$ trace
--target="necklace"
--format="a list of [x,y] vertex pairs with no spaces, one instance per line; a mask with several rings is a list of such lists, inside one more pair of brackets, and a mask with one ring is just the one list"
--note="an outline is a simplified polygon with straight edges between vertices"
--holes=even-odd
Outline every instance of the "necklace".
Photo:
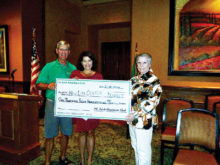
[[83,76],[88,77],[89,77],[93,76],[96,72],[95,71],[91,71],[87,72],[84,71],[80,72]]

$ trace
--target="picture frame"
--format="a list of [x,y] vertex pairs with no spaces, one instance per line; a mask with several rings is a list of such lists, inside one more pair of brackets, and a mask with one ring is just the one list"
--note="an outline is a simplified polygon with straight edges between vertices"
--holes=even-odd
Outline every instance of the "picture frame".
[[[206,0],[201,4],[202,1],[196,0],[185,1],[179,0],[170,0],[170,16],[169,39],[169,48],[168,71],[168,75],[173,76],[220,76],[220,38],[216,35],[220,33],[220,8],[216,10],[212,9],[210,5],[212,0]],[[200,3],[200,4],[196,4],[196,2]]]
[[0,74],[9,74],[9,53],[8,36],[8,26],[6,25],[0,25]]

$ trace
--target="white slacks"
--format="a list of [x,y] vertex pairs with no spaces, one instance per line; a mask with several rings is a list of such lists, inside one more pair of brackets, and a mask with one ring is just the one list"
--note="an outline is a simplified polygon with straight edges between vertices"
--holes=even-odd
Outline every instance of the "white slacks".
[[139,129],[134,127],[130,125],[129,124],[129,129],[131,140],[131,144],[134,150],[135,154],[135,159],[136,165],[151,165],[152,153],[151,145],[152,139],[153,127],[152,127],[149,129]]

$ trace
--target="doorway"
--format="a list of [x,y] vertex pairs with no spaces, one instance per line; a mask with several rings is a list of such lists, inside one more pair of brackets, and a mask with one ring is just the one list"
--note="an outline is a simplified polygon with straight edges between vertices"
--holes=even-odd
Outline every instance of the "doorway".
[[101,45],[101,52],[102,58],[101,56],[102,62],[102,70],[103,78],[109,80],[129,80],[130,78],[130,42],[103,42]]

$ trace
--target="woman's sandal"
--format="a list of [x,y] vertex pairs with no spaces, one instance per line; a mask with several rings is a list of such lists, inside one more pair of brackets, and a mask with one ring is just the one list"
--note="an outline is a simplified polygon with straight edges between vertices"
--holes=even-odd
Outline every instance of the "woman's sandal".
[[71,165],[72,164],[73,165],[73,162],[66,158],[66,156],[63,160],[60,156],[59,160],[61,165]]

